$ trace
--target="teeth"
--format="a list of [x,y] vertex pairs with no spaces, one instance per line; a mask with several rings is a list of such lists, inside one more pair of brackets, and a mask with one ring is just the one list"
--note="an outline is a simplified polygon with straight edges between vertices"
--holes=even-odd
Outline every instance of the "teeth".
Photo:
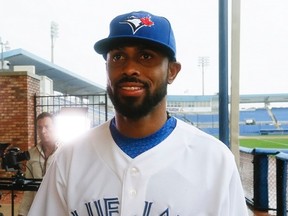
[[139,90],[141,88],[139,87],[122,87],[122,89],[127,90]]

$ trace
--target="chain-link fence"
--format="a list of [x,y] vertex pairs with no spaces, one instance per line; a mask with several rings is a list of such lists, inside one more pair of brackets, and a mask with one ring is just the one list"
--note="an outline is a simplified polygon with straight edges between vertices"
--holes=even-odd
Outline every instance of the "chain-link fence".
[[240,147],[240,165],[239,170],[245,194],[247,202],[252,208],[256,210],[267,211],[271,210],[277,213],[277,215],[286,216],[287,212],[287,168],[288,154],[275,149],[254,149],[244,148]]
[[249,203],[252,202],[253,202],[254,193],[253,180],[253,157],[252,150],[247,149],[246,148],[244,152],[244,147],[240,153],[240,165],[239,170],[241,179],[245,193],[246,198]]

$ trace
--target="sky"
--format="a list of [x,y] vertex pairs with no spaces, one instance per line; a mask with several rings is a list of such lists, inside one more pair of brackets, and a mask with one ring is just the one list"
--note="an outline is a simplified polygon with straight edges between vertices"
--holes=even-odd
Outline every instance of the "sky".
[[[165,16],[170,20],[175,34],[177,47],[177,59],[182,65],[181,71],[173,84],[168,87],[168,94],[202,95],[202,70],[198,63],[199,57],[209,57],[209,63],[204,69],[204,95],[218,94],[219,90],[218,82],[219,78],[218,55],[218,0],[154,0],[138,1],[124,0],[120,1],[110,0],[29,0],[0,0],[1,9],[0,18],[0,36],[3,42],[9,41],[10,49],[23,49],[46,60],[51,60],[51,49],[50,26],[52,21],[58,23],[58,36],[55,41],[54,54],[54,60],[55,64],[105,87],[106,83],[105,60],[93,50],[94,43],[108,35],[109,23],[115,16],[132,11],[145,10],[157,15]],[[287,93],[288,69],[288,0],[241,0],[240,53],[240,94],[264,94]],[[229,19],[229,40],[231,37],[231,19]],[[230,9],[232,1],[228,1]],[[231,47],[229,42],[229,53]]]

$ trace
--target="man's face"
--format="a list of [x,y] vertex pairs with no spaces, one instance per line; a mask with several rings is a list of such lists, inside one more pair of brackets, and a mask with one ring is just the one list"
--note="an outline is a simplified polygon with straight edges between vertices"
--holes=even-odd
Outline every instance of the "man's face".
[[163,100],[167,93],[167,76],[169,68],[169,60],[160,53],[152,49],[133,46],[125,47],[111,50],[107,56],[107,70],[108,76],[107,91],[112,102],[117,112],[131,119],[138,119],[146,115]]
[[53,120],[49,117],[45,117],[43,118],[38,120],[37,123],[37,133],[41,141],[41,143],[47,143],[54,142],[55,140],[55,130]]

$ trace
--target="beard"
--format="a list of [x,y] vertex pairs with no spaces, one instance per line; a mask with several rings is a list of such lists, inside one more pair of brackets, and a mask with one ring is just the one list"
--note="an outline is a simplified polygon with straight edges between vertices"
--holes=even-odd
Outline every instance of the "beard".
[[130,119],[136,120],[141,118],[145,116],[151,112],[162,100],[167,94],[167,80],[162,82],[158,88],[156,88],[154,92],[151,93],[149,90],[149,86],[148,84],[133,77],[125,77],[115,84],[116,87],[118,83],[125,82],[140,82],[144,84],[145,92],[145,94],[144,98],[140,104],[138,101],[140,99],[133,97],[120,97],[117,89],[119,88],[115,88],[115,92],[113,92],[111,87],[107,84],[107,91],[110,99],[116,111],[122,115]]

